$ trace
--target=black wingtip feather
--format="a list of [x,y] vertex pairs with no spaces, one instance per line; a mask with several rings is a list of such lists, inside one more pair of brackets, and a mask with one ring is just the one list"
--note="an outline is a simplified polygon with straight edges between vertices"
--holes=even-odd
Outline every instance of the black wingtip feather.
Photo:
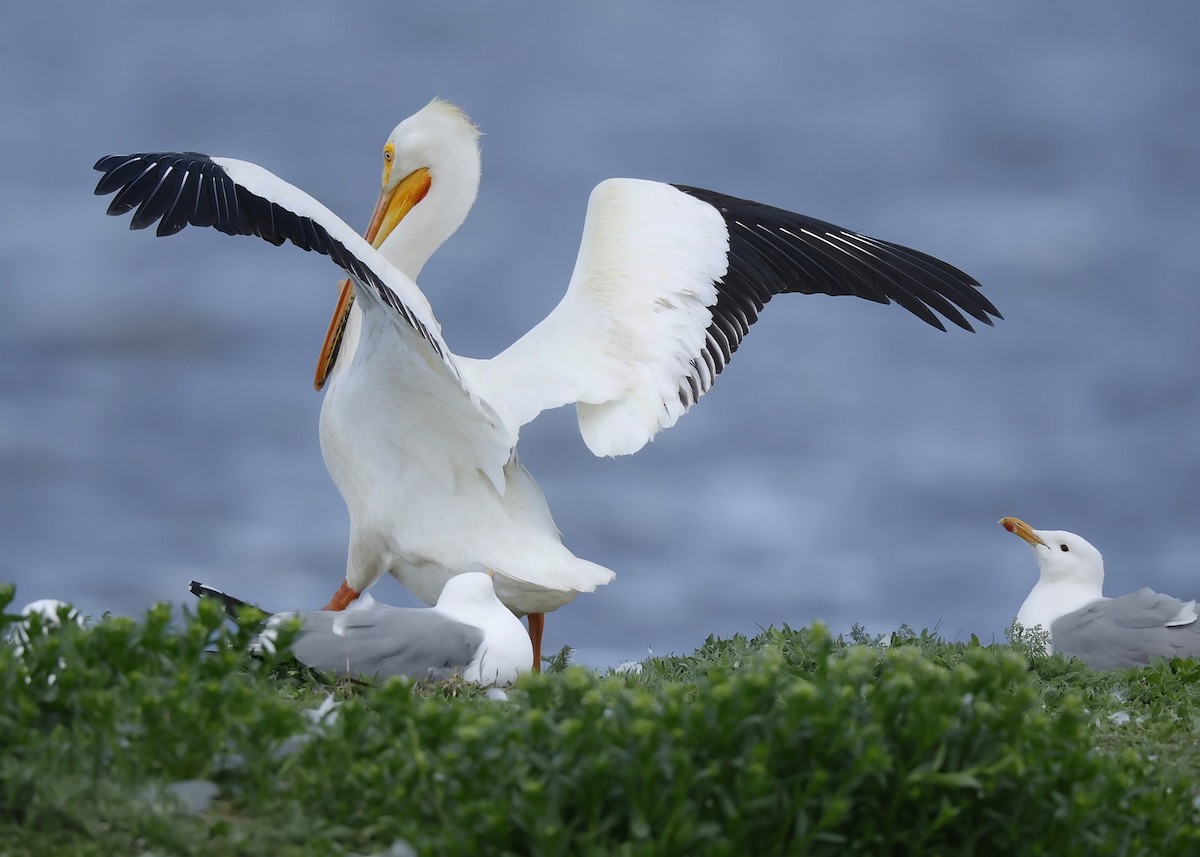
[[237,620],[239,612],[248,607],[266,613],[259,608],[221,591],[193,579],[189,584],[189,592],[198,598],[215,600],[221,603],[227,615]]
[[[717,300],[710,308],[711,320],[704,347],[712,358],[712,369],[693,360],[693,371],[704,393],[727,363],[767,302],[776,294],[793,293],[853,296],[883,304],[894,302],[930,326],[945,332],[943,318],[965,331],[975,332],[969,318],[990,326],[1003,317],[981,292],[979,282],[951,264],[917,250],[866,236],[811,217],[695,187],[674,184],[674,188],[711,206],[724,220],[729,241],[726,273],[717,284]],[[678,390],[686,408],[696,398],[691,375]]]
[[[968,332],[974,329],[963,313],[989,326],[1002,316],[980,291],[978,281],[954,266],[921,251],[866,236],[807,216],[698,188],[676,185],[678,189],[714,207],[725,220],[730,240],[730,269],[725,278],[728,293],[751,294],[763,305],[763,284],[774,294],[793,292],[850,295],[882,303],[895,302],[936,329],[947,330],[937,314]],[[714,315],[724,309],[719,300]],[[754,283],[745,276],[753,271]]]

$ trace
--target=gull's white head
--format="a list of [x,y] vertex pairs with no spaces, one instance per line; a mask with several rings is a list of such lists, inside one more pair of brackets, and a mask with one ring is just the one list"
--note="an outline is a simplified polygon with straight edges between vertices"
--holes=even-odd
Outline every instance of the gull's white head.
[[461,109],[447,102],[436,99],[397,125],[384,146],[380,196],[366,236],[390,262],[414,280],[430,256],[464,221],[477,195],[481,172],[478,129]]
[[1102,555],[1094,546],[1077,534],[1065,531],[1035,530],[1022,520],[1006,516],[998,521],[1002,527],[1026,541],[1033,549],[1040,571],[1039,579],[1018,613],[1017,620],[1028,629],[1040,624],[1048,632],[1054,620],[1102,597],[1104,570]]
[[490,609],[497,606],[507,610],[495,594],[492,576],[484,572],[468,572],[453,576],[445,583],[436,605],[439,609],[452,611]]
[[462,672],[467,681],[482,684],[508,684],[513,682],[519,673],[527,671],[532,667],[533,651],[529,636],[521,622],[496,596],[493,581],[493,572],[466,572],[453,576],[445,584],[434,609],[452,619],[482,628],[484,640],[472,661]]

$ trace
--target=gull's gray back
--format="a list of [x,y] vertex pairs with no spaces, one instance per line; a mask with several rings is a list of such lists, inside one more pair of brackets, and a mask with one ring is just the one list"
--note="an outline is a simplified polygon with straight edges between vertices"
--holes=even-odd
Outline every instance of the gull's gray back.
[[1168,658],[1200,656],[1200,621],[1167,627],[1167,623],[1177,618],[1186,603],[1146,588],[1125,596],[1094,602],[1053,622],[1050,630],[1055,653],[1079,658],[1095,669],[1114,669],[1143,666],[1159,655]]
[[[333,672],[340,676],[368,675],[383,678],[396,675],[417,678],[443,678],[462,671],[471,661],[485,637],[481,628],[455,621],[428,609],[394,607],[379,605],[345,612],[315,611],[299,614],[304,630],[293,646],[293,653],[300,662],[316,670]],[[334,632],[334,623],[339,620],[344,636]]]

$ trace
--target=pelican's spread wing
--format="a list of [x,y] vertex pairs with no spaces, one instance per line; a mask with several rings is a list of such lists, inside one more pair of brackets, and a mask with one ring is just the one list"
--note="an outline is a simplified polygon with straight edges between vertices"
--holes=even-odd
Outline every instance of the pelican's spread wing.
[[1153,657],[1187,657],[1200,655],[1200,628],[1194,601],[1184,602],[1144,587],[1133,593],[1117,598],[1097,600],[1052,622],[1050,630],[1055,652],[1071,657],[1078,657],[1094,669],[1114,669],[1147,665]]
[[780,293],[851,295],[882,303],[894,301],[934,327],[945,329],[935,312],[966,330],[973,330],[967,316],[990,326],[1000,315],[967,274],[928,255],[791,212],[697,188],[630,179],[610,179],[597,186],[591,195],[577,262],[566,295],[550,315],[506,351],[489,361],[461,360],[463,373],[513,430],[548,408],[577,402],[581,432],[589,448],[599,456],[635,453],[660,430],[674,424],[713,384],[768,300]]
[[117,192],[106,213],[117,216],[135,209],[129,228],[143,229],[158,221],[157,236],[176,234],[187,225],[212,227],[228,235],[255,235],[278,246],[285,241],[331,258],[355,283],[357,296],[366,303],[375,302],[388,306],[441,361],[456,379],[460,375],[427,300],[418,288],[344,222],[309,195],[255,164],[230,158],[215,158],[196,153],[148,153],[100,158],[94,168],[104,173],[95,190],[97,196]]
[[503,469],[511,457],[516,435],[510,435],[495,414],[464,381],[455,357],[444,342],[428,301],[416,285],[344,222],[309,195],[253,163],[227,158],[214,158],[195,153],[162,153],[104,157],[94,167],[104,173],[96,187],[97,196],[117,192],[108,209],[109,215],[121,215],[136,208],[129,226],[138,230],[158,221],[158,236],[174,234],[188,225],[210,226],[230,235],[255,235],[278,246],[285,241],[331,258],[354,281],[356,294],[367,314],[396,331],[395,339],[407,341],[439,380],[434,391],[446,411],[455,415],[443,429],[460,437],[470,460],[501,493],[504,489]]

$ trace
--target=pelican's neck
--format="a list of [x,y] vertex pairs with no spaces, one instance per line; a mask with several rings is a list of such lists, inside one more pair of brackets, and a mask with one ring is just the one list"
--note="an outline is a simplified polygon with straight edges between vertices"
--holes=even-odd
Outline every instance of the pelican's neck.
[[[395,227],[378,249],[384,258],[416,283],[424,265],[438,248],[454,233],[466,218],[477,194],[480,177],[479,150],[475,149],[472,156],[459,156],[460,169],[431,168],[430,191]],[[362,333],[362,308],[356,300],[347,318],[338,357],[326,383],[332,388],[347,369],[357,351]]]
[[424,265],[438,248],[462,225],[474,203],[480,182],[481,168],[478,148],[463,146],[459,151],[447,153],[452,164],[430,166],[431,183],[428,193],[396,226],[379,249],[383,256],[411,279],[416,281]]

